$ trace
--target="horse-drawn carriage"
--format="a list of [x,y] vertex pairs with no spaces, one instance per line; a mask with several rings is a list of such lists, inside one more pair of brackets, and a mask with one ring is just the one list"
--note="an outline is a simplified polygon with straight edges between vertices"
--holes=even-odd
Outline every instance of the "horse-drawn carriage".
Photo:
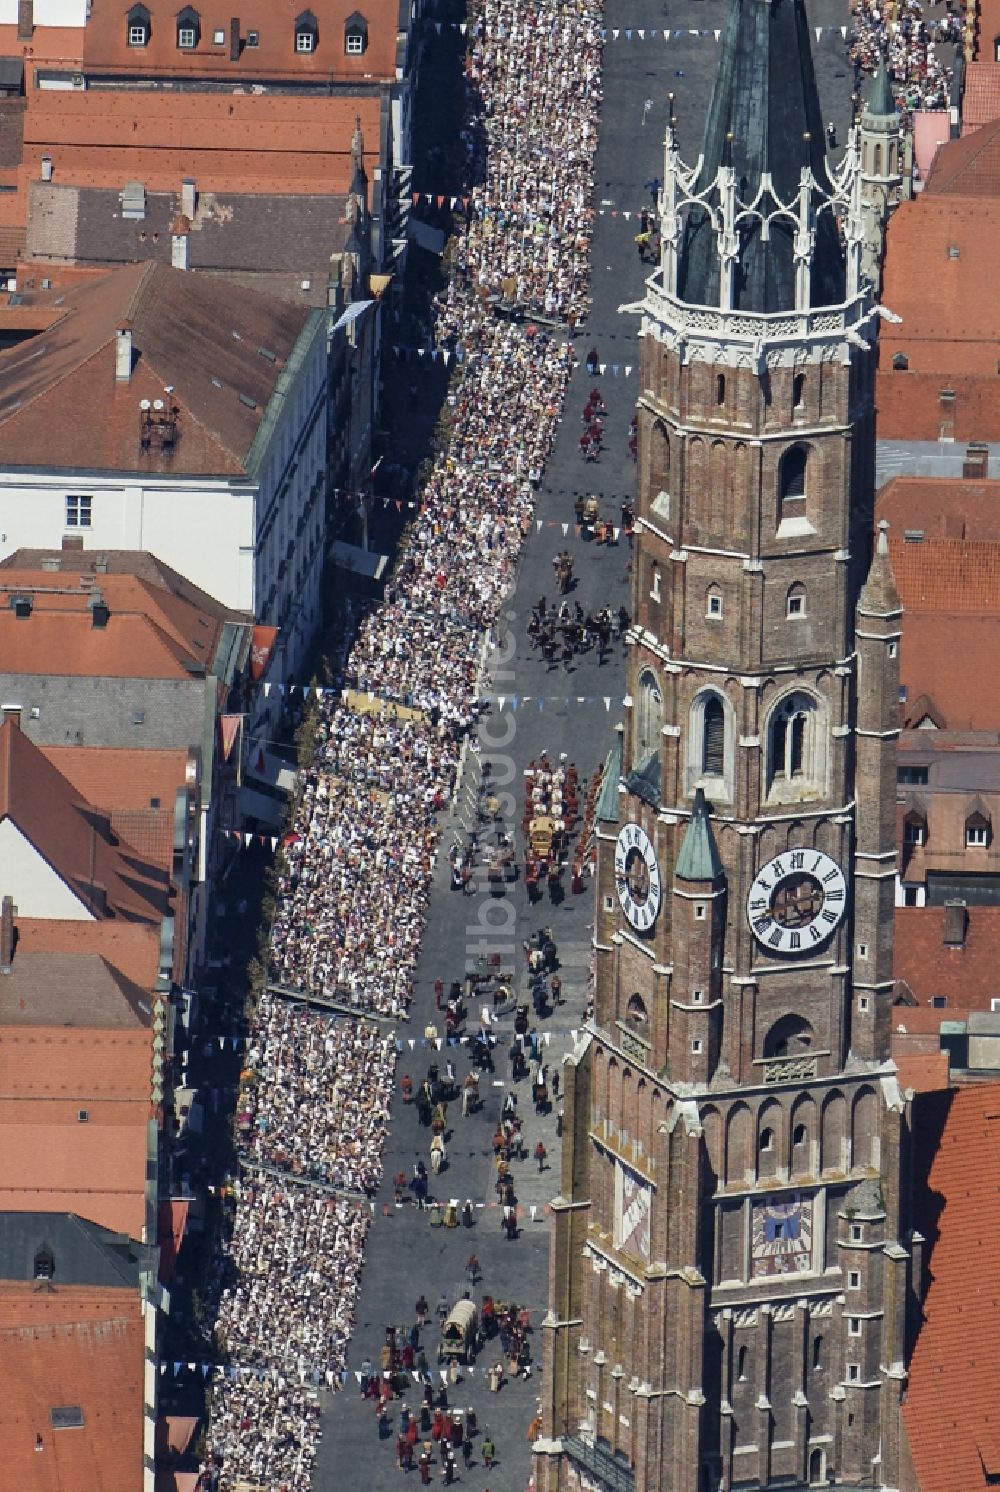
[[566,844],[566,834],[564,823],[548,813],[540,813],[529,819],[527,826],[527,848],[525,864],[525,880],[530,900],[536,900],[541,893],[540,883],[547,880],[550,885],[559,880],[562,870]]

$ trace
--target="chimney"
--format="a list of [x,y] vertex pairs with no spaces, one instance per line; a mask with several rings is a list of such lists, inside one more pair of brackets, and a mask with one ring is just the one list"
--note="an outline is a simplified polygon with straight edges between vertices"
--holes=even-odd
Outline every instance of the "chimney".
[[944,908],[944,922],[943,941],[945,946],[952,947],[964,947],[967,933],[968,919],[967,904],[963,901],[945,901]]
[[19,0],[17,12],[17,40],[26,41],[32,38],[34,27],[33,0]]
[[132,328],[130,323],[125,323],[116,328],[116,350],[115,377],[117,382],[128,382],[131,376],[133,351],[132,338]]
[[14,905],[11,895],[4,895],[0,909],[0,975],[11,975],[14,952]]
[[9,721],[14,729],[20,730],[21,726],[22,708],[21,704],[3,704],[0,708],[2,710],[3,720],[5,724]]
[[197,205],[197,192],[196,181],[191,178],[184,178],[181,185],[181,213],[191,221],[195,216]]
[[236,62],[240,60],[241,50],[240,20],[237,16],[230,19],[230,60]]
[[41,157],[41,180],[44,182],[51,182],[53,175],[53,164],[51,156],[46,154]]
[[189,262],[189,220],[184,214],[180,214],[171,222],[171,263],[173,268],[187,271]]
[[84,548],[83,535],[72,535],[66,534],[62,536],[61,551],[78,551],[82,552]]

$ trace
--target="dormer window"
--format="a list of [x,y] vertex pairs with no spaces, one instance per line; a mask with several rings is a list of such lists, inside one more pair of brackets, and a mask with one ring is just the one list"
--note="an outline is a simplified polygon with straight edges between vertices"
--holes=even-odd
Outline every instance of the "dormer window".
[[295,41],[295,51],[300,54],[311,54],[317,49],[318,39],[318,25],[315,15],[310,11],[302,12],[296,20],[294,29]]
[[55,1270],[55,1262],[53,1253],[47,1244],[43,1243],[34,1255],[34,1280],[48,1281],[53,1278]]
[[179,12],[177,19],[177,45],[179,49],[190,50],[197,47],[200,35],[200,19],[197,12],[190,7],[186,7]]
[[363,55],[367,48],[367,23],[364,17],[358,12],[354,12],[347,19],[345,23],[345,54],[349,56],[358,56]]
[[967,848],[989,848],[991,840],[991,824],[989,818],[981,812],[975,812],[967,818],[965,826],[965,842]]
[[130,8],[126,16],[127,42],[130,47],[145,47],[149,44],[151,29],[151,20],[150,13],[144,5],[138,4]]
[[910,848],[922,847],[926,842],[927,836],[927,824],[923,816],[915,812],[907,813],[904,823],[904,831],[903,835],[904,845]]

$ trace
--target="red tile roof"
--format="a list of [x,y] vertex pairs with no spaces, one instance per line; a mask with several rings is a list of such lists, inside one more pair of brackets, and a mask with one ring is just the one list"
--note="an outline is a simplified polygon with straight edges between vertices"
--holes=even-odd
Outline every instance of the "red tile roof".
[[[979,362],[954,365],[950,354],[946,363],[935,360],[936,343],[943,340],[948,347],[966,346],[969,358],[985,342],[996,342],[1000,323],[1000,300],[981,294],[982,284],[990,282],[995,265],[995,244],[1000,225],[1000,200],[921,194],[914,200],[902,203],[890,221],[887,236],[883,300],[902,320],[902,324],[887,323],[879,342],[883,366],[898,349],[910,354],[910,370],[929,371],[940,367],[953,374],[980,369]],[[996,374],[996,351],[993,347],[991,367]]]
[[895,572],[906,530],[918,531],[930,539],[1000,540],[1000,480],[979,481],[966,478],[925,478],[909,476],[893,477],[879,492],[877,499],[877,517],[891,523],[890,544]]
[[965,197],[1000,197],[1000,119],[995,119],[961,138],[948,141],[940,146],[936,154],[924,188],[925,193],[957,195]]
[[965,67],[962,103],[962,135],[975,131],[1000,117],[1000,64],[991,59],[968,62]]
[[[20,1492],[79,1492],[83,1486],[109,1492],[136,1492],[143,1480],[143,1425],[145,1358],[144,1327],[138,1293],[130,1290],[67,1287],[38,1292],[31,1283],[7,1283],[0,1286],[0,1442],[3,1446],[3,1484]],[[73,1405],[82,1410],[83,1424],[80,1428],[54,1430],[51,1421],[52,1408]]]
[[[242,290],[221,277],[189,274],[158,263],[126,266],[81,282],[61,296],[62,319],[45,332],[0,354],[0,457],[14,466],[41,463],[50,468],[240,475],[277,383],[305,328],[315,325],[320,313],[262,293]],[[169,451],[140,449],[139,400],[161,399],[166,385],[178,410],[176,443]],[[116,327],[131,323],[134,367],[129,380],[116,380]],[[275,357],[261,355],[261,346]]]
[[[151,1050],[149,1030],[102,1030],[62,1026],[0,1029],[0,1210],[70,1211],[106,1227],[141,1239],[145,1223],[147,1128],[150,1115]],[[80,1110],[87,1111],[87,1122],[79,1122]]]
[[35,919],[17,916],[18,953],[40,951],[98,953],[133,983],[147,991],[154,989],[159,967],[159,927],[157,923],[108,920],[89,922]]
[[[1000,442],[1000,378],[997,373],[997,346],[922,342],[908,347],[912,369],[918,356],[934,362],[934,371],[893,372],[891,368],[891,353],[887,349],[902,350],[902,344],[887,337],[883,343],[882,360],[876,376],[877,431],[879,439],[937,441],[942,433],[943,413],[939,395],[946,387],[956,395],[946,416],[952,423],[951,437],[960,444],[975,440]],[[947,365],[960,366],[963,361],[988,362],[992,352],[994,365],[966,375],[949,373]]]
[[972,613],[982,616],[1000,616],[1000,542],[993,540],[927,537],[921,542],[907,542],[899,531],[890,535],[890,552],[893,571],[905,612]]
[[[892,1028],[903,1027],[908,1034],[936,1029],[941,1020],[972,1011],[990,1011],[993,998],[1000,998],[1000,960],[996,957],[1000,941],[1000,906],[969,906],[965,943],[958,947],[946,946],[943,939],[945,907],[896,908],[894,940],[894,978],[904,980],[920,1004],[914,1008],[893,1008]],[[948,1005],[942,1009],[929,1008],[934,996],[946,996]]]
[[109,814],[113,831],[169,873],[173,865],[173,823],[176,792],[186,785],[189,756],[187,752],[111,748],[42,747],[45,756],[91,804]]
[[997,1238],[1000,1234],[1000,1086],[984,1085],[919,1100],[915,1107],[915,1143],[927,1169],[922,1212],[916,1219],[929,1244],[930,1284],[923,1305],[923,1322],[910,1364],[908,1386],[903,1413],[905,1430],[920,1492],[985,1492],[1000,1471],[995,1449],[1000,1436],[1000,1415],[996,1395],[996,1344],[1000,1331],[1000,1293],[997,1288]]
[[950,1066],[947,1052],[922,1053],[913,1051],[893,1040],[891,1054],[896,1064],[899,1083],[904,1090],[911,1089],[916,1093],[927,1093],[947,1089],[950,1085]]
[[378,160],[382,107],[380,95],[311,97],[292,94],[253,94],[87,90],[83,92],[36,91],[26,115],[23,160],[19,178],[26,201],[26,183],[39,179],[43,155],[52,158],[54,179],[61,184],[112,188],[119,193],[127,180],[141,182],[148,191],[180,191],[181,181],[193,177],[200,192],[315,193],[344,196],[352,181],[351,144],[357,119],[361,121],[369,176]]
[[[0,650],[5,672],[175,678],[191,677],[192,666],[210,669],[226,614],[216,605],[211,612],[150,579],[126,573],[96,573],[90,566],[94,557],[78,551],[76,572],[65,562],[57,574],[37,567],[3,565],[0,569],[0,626],[9,625]],[[32,599],[32,617],[19,623],[19,631],[7,623],[17,621],[10,610],[12,596],[28,594]],[[36,623],[44,620],[47,625],[62,626],[59,650],[50,650],[36,634]],[[92,627],[92,602],[98,595],[111,612],[107,628]],[[99,666],[89,667],[88,651],[96,647],[102,651]],[[120,642],[111,640],[117,623]],[[10,661],[24,658],[24,665]]]
[[907,691],[907,721],[915,725],[918,700],[931,705],[946,729],[954,731],[1000,731],[1000,673],[991,663],[1000,653],[1000,615],[976,616],[972,611],[964,615],[914,611],[904,614],[900,658],[900,678]]
[[[81,797],[12,720],[0,725],[0,823],[9,818],[42,858],[48,862],[90,915],[96,918],[122,916],[127,919],[158,923],[169,910],[169,878],[162,870],[143,864],[130,845],[115,840],[106,817]],[[0,867],[0,885],[18,901],[18,885],[4,883]]]
[[987,60],[993,56],[994,39],[1000,32],[1000,0],[978,0],[977,7],[976,49],[975,60]]
[[[152,19],[148,44],[141,48],[128,46],[124,9],[113,0],[94,0],[84,35],[84,67],[89,72],[117,71],[131,75],[206,75],[233,83],[239,78],[247,83],[270,78],[346,81],[395,80],[399,0],[312,0],[308,7],[300,0],[244,0],[240,7],[240,33],[243,43],[238,60],[230,61],[230,6],[198,4],[202,32],[196,49],[179,49],[177,45],[177,0],[145,0]],[[359,56],[345,55],[345,21],[359,9],[367,21],[367,49]],[[312,52],[296,51],[295,20],[308,8],[317,23],[316,45]],[[252,48],[245,45],[248,31],[258,32],[258,45]],[[213,43],[216,30],[224,35],[222,44]]]

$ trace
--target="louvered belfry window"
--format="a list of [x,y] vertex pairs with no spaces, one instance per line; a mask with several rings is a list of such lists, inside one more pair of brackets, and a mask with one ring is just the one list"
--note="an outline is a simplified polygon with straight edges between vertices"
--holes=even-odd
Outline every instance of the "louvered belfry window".
[[724,776],[725,732],[725,723],[723,705],[719,699],[713,698],[706,702],[703,719],[703,775],[719,777]]

